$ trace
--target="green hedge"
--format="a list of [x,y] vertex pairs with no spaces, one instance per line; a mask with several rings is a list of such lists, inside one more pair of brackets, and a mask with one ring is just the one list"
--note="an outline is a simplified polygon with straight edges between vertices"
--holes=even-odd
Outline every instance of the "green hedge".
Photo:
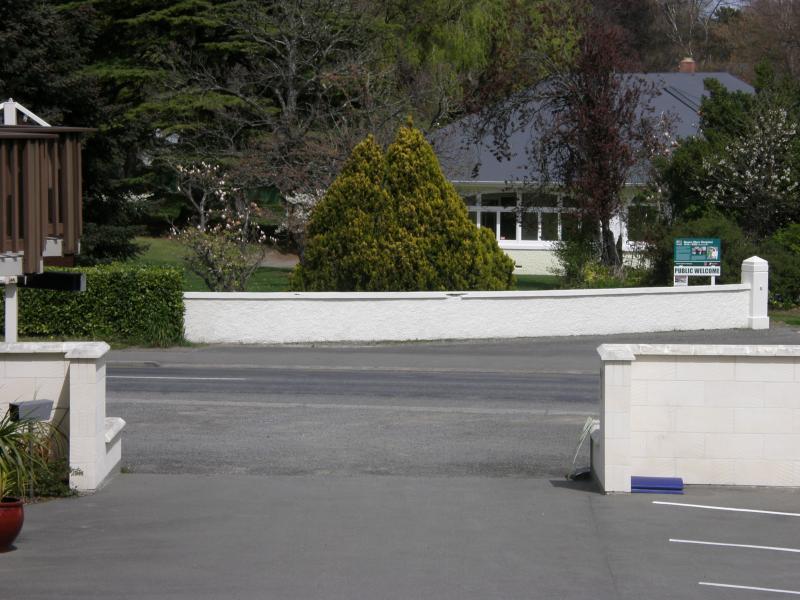
[[19,335],[100,340],[142,345],[167,346],[183,341],[183,276],[181,271],[173,268],[132,266],[114,264],[101,266],[54,270],[86,273],[86,291],[81,293],[28,289],[19,289]]

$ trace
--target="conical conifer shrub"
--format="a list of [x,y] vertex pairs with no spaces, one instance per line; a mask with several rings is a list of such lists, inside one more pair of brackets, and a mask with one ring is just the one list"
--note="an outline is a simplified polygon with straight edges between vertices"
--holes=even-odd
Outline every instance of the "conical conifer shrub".
[[303,262],[296,270],[292,280],[292,287],[300,290],[327,291],[503,290],[513,287],[513,261],[500,250],[491,232],[478,229],[469,219],[465,205],[443,174],[433,150],[420,131],[409,125],[399,128],[397,137],[384,154],[371,136],[356,146],[342,170],[312,214]]

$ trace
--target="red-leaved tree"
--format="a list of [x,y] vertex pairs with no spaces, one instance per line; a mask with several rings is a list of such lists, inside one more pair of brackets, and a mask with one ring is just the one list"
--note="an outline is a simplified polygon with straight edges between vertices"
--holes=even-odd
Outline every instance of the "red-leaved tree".
[[649,159],[660,149],[664,131],[660,131],[663,120],[656,119],[648,107],[650,98],[658,92],[653,85],[632,73],[636,67],[628,48],[623,30],[615,24],[592,18],[592,12],[587,10],[577,56],[571,68],[553,73],[543,87],[542,96],[545,109],[538,112],[536,128],[540,134],[531,150],[538,184],[561,184],[576,200],[583,223],[596,229],[596,238],[600,262],[608,267],[617,268],[623,263],[618,241],[611,228],[611,221],[620,215],[623,206],[622,189],[633,177],[642,178]]

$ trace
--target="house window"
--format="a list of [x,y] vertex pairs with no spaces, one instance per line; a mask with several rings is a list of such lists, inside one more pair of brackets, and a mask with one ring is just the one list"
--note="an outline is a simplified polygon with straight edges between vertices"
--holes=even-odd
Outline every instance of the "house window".
[[517,240],[517,215],[516,210],[509,212],[500,212],[500,240]]
[[571,241],[577,239],[580,226],[580,220],[578,217],[577,213],[572,213],[566,212],[561,215],[561,239],[564,241]]
[[649,227],[655,224],[657,215],[657,207],[639,202],[635,202],[628,208],[627,215],[627,239],[630,241],[644,241],[647,236],[645,234]]
[[487,228],[491,229],[496,236],[497,212],[479,212],[480,216],[480,225]]
[[540,242],[554,242],[565,239],[562,220],[576,212],[573,208],[567,208],[562,197],[553,193],[527,193],[517,192],[512,194],[508,193],[495,193],[479,194],[465,197],[471,219],[478,225],[491,229],[499,242],[513,242],[533,244]]
[[526,241],[537,241],[539,238],[539,214],[535,212],[523,212],[521,216],[521,240]]
[[540,213],[541,223],[541,232],[540,239],[544,241],[559,241],[558,228],[559,230],[558,223],[559,215],[556,213],[549,212],[551,213]]

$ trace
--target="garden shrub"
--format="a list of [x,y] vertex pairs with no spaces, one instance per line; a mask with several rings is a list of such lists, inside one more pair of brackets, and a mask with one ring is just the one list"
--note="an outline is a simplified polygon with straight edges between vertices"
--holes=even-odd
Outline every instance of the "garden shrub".
[[132,266],[119,264],[56,270],[86,273],[86,291],[81,293],[20,288],[19,293],[19,336],[92,339],[162,347],[179,343],[183,340],[183,273],[174,268]]
[[[560,278],[560,286],[566,288],[585,289],[633,287],[644,285],[648,270],[637,264],[631,264],[627,261],[620,267],[612,267],[602,264],[599,244],[595,232],[598,225],[587,220],[573,230],[569,239],[556,243],[554,253],[559,264],[551,271]],[[621,244],[617,251],[622,252]]]
[[314,209],[308,228],[308,239],[302,264],[297,267],[292,279],[292,288],[300,290],[333,291],[495,290],[504,290],[513,287],[513,261],[502,252],[490,232],[479,230],[468,217],[466,206],[451,184],[445,179],[433,150],[420,132],[409,125],[401,128],[385,154],[371,136],[356,146],[340,174]]
[[800,224],[792,224],[777,232],[763,243],[759,251],[759,255],[769,262],[769,300],[771,305],[782,308],[789,308],[800,305]]

